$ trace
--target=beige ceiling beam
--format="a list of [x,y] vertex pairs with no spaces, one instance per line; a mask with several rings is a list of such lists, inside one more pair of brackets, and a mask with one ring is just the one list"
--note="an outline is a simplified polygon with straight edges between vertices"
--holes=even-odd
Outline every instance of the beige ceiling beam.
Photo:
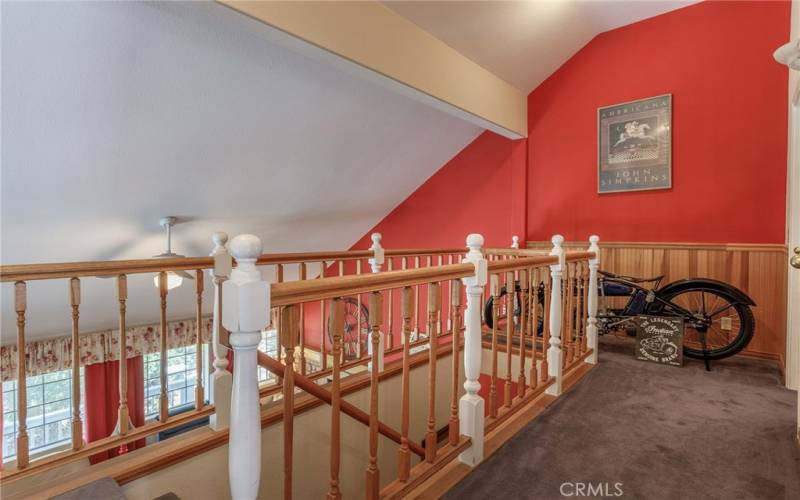
[[434,100],[439,107],[451,107],[448,111],[510,138],[527,137],[527,95],[462,55],[416,25],[375,1],[332,2],[216,0],[221,4],[385,77],[402,86],[422,94],[424,100]]

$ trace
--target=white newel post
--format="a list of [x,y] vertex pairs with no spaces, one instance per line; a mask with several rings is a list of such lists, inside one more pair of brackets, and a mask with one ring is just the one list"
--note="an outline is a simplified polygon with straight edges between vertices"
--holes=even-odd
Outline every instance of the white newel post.
[[478,394],[480,387],[479,379],[481,366],[481,316],[483,291],[487,281],[488,266],[481,251],[485,239],[479,234],[470,234],[466,240],[469,250],[462,263],[472,263],[475,268],[475,275],[462,279],[466,289],[467,304],[464,321],[464,370],[466,379],[464,386],[466,393],[461,398],[459,404],[460,434],[471,437],[471,446],[459,455],[459,461],[473,467],[483,460],[484,432],[484,400]]
[[512,237],[512,243],[511,248],[514,249],[519,249],[519,236],[515,235],[513,236]]
[[224,306],[222,312],[222,324],[230,333],[230,342],[235,355],[229,441],[229,476],[231,495],[234,500],[252,500],[257,498],[261,471],[261,441],[260,408],[257,374],[257,347],[261,339],[261,330],[267,326],[270,320],[270,286],[262,277],[255,263],[263,248],[259,237],[245,234],[234,237],[231,242],[230,250],[238,265],[231,273],[231,277],[223,285]]
[[589,286],[587,306],[588,312],[587,340],[588,348],[593,351],[585,361],[590,364],[596,364],[598,360],[598,350],[599,346],[598,341],[597,313],[598,305],[598,273],[600,258],[599,238],[596,234],[589,237],[590,245],[587,251],[595,253],[595,258],[589,260],[589,269],[590,273],[589,280]]
[[215,246],[210,255],[214,258],[214,267],[210,271],[214,286],[212,338],[210,344],[214,358],[213,363],[214,369],[209,386],[209,400],[214,404],[215,412],[210,418],[210,427],[217,431],[227,428],[229,424],[232,383],[232,376],[228,369],[227,348],[220,344],[221,312],[221,289],[223,282],[229,278],[232,267],[231,257],[226,246],[228,235],[223,232],[216,232],[211,236]]
[[563,368],[561,342],[562,312],[562,274],[565,263],[565,255],[562,246],[564,239],[560,234],[552,237],[553,248],[550,255],[559,257],[558,263],[550,266],[551,272],[551,290],[549,319],[550,337],[547,355],[548,365],[548,375],[555,378],[555,382],[546,389],[546,394],[557,396],[561,394],[562,388]]
[[[381,245],[382,234],[376,232],[371,235],[372,245],[369,249],[373,251],[373,257],[368,260],[373,273],[379,273],[384,263],[384,250]],[[383,331],[379,331],[379,342],[378,347],[379,351],[378,356],[378,372],[382,372],[384,368],[385,335]],[[372,342],[367,342],[369,357],[372,358],[372,350],[373,352]],[[372,371],[372,360],[368,364],[368,370]]]

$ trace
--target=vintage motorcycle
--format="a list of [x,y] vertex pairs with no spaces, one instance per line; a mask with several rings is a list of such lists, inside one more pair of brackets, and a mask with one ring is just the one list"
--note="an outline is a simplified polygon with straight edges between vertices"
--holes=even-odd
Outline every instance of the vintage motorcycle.
[[[682,318],[684,323],[683,351],[685,356],[696,359],[713,360],[723,359],[736,354],[746,347],[754,335],[755,323],[751,307],[756,305],[754,301],[738,288],[720,281],[706,278],[690,278],[680,280],[661,286],[664,276],[641,278],[619,275],[605,271],[599,271],[598,288],[600,306],[598,310],[598,331],[600,335],[619,332],[632,336],[636,335],[635,317],[642,315]],[[521,294],[526,293],[516,284],[516,297],[513,315],[517,324],[520,313],[519,303],[523,303]],[[491,296],[486,303],[484,310],[485,322],[491,329],[493,300]],[[544,286],[541,282],[537,288],[537,299],[540,305],[544,305]],[[543,324],[540,318],[538,328],[540,337],[543,330]],[[498,318],[498,323],[505,320],[508,314],[501,314]],[[498,293],[503,297],[507,292],[504,286]]]

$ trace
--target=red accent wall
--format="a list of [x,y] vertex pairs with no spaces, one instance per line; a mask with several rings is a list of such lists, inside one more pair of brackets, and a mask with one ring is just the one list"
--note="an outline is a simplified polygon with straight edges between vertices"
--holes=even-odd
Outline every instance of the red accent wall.
[[524,213],[525,195],[525,183],[513,182],[512,172],[525,174],[525,160],[524,141],[513,141],[487,131],[482,134],[455,156],[355,244],[352,248],[364,249],[371,245],[370,234],[376,231],[383,234],[382,246],[386,248],[434,248],[464,246],[467,234],[474,232],[483,234],[488,246],[511,246],[512,223],[522,238],[525,228],[524,218],[518,216],[512,220],[512,204]]
[[[529,107],[527,235],[529,240],[544,240],[559,232],[569,240],[585,240],[592,231],[606,241],[758,243],[784,243],[787,152],[787,68],[774,62],[772,52],[789,39],[790,2],[703,2],[598,35],[528,96]],[[673,95],[673,188],[668,190],[597,195],[597,107],[669,93]]]

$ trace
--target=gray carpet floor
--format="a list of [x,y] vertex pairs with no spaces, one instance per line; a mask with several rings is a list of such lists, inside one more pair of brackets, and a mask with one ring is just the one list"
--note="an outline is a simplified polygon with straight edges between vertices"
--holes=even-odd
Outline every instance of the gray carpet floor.
[[[713,372],[705,372],[701,361],[687,360],[681,369],[634,360],[632,344],[626,339],[603,338],[599,365],[571,390],[530,423],[447,494],[448,499],[504,499],[613,498],[657,500],[664,499],[800,499],[800,450],[793,441],[796,425],[796,393],[780,386],[778,373],[773,363],[734,357],[711,364]],[[603,490],[590,493],[587,485],[578,496],[580,485],[563,483],[583,483]]]

